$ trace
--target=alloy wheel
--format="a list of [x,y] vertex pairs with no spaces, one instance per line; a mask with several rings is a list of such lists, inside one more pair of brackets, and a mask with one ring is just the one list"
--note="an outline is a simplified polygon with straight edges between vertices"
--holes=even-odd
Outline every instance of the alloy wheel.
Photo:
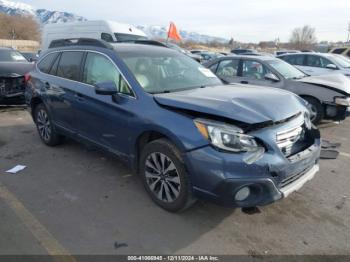
[[46,111],[41,109],[41,110],[38,111],[37,116],[37,125],[41,138],[45,140],[45,141],[49,141],[51,136],[51,126],[49,118],[46,112]]
[[317,109],[315,105],[309,104],[308,108],[309,106],[310,115],[310,119],[312,122],[316,119],[317,115]]
[[157,198],[162,201],[170,203],[175,201],[178,197],[180,193],[181,185],[180,181],[180,177],[175,165],[171,159],[163,153],[157,152],[153,152],[146,158],[145,169],[145,175],[148,187]]

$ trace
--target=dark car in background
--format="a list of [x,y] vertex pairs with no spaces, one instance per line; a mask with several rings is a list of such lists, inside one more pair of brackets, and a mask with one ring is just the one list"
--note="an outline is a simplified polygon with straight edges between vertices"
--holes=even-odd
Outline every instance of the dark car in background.
[[200,51],[202,52],[197,52],[196,54],[202,57],[202,61],[203,63],[217,58],[225,56],[222,54],[217,52],[205,51]]
[[184,54],[190,57],[200,63],[202,63],[202,57],[198,54],[192,53],[189,51],[173,43],[169,42],[165,43],[164,44],[168,47]]
[[49,146],[57,145],[66,136],[96,146],[116,155],[130,165],[135,173],[139,173],[147,192],[155,203],[169,211],[178,211],[189,207],[196,198],[202,198],[233,207],[249,207],[269,204],[287,196],[300,188],[318,172],[318,162],[320,150],[320,133],[311,123],[306,102],[295,94],[277,89],[243,85],[225,86],[211,71],[180,52],[152,45],[130,44],[116,44],[104,47],[88,46],[69,46],[47,50],[29,74],[26,91],[26,101],[42,141]]
[[[280,59],[269,56],[233,56],[231,57],[223,57],[206,63],[205,66],[209,68],[221,79],[227,83],[236,83],[275,87],[293,92],[299,95],[307,101],[308,101],[311,113],[311,118],[313,123],[317,124],[323,119],[328,119],[338,121],[343,120],[349,115],[350,97],[350,80],[346,77],[340,74],[317,76],[309,76],[293,66]],[[259,96],[258,92],[255,96]]]
[[25,74],[33,68],[33,64],[27,61],[23,55],[17,51],[10,48],[0,48],[0,104],[19,104],[24,102],[25,78]]
[[235,48],[237,49],[233,49],[232,48],[231,53],[238,55],[245,53],[254,53],[257,51],[253,49],[247,49],[239,48]]

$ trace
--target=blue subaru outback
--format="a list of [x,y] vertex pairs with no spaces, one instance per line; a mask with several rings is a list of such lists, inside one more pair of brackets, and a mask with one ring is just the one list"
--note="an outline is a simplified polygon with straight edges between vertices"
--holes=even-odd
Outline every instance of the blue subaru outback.
[[311,123],[305,101],[292,93],[278,89],[236,84],[223,86],[221,81],[209,70],[187,56],[168,48],[142,44],[122,43],[111,45],[99,41],[86,43],[75,41],[67,42],[64,46],[50,49],[43,53],[35,68],[27,76],[26,100],[41,139],[47,145],[54,146],[60,143],[65,136],[96,146],[114,154],[127,162],[143,181],[146,190],[155,203],[169,211],[180,211],[190,206],[198,198],[210,200],[223,205],[235,207],[249,207],[265,205],[285,197],[301,187],[317,173],[320,149],[320,133]]

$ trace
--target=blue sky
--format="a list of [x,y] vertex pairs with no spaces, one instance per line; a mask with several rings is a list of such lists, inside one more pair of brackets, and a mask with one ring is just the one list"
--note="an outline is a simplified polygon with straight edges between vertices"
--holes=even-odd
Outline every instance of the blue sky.
[[283,0],[181,0],[122,0],[62,0],[58,1],[38,0],[21,0],[24,2],[38,8],[72,12],[90,19],[105,19],[139,25],[166,25],[173,20],[179,28],[196,32],[229,38],[232,37],[236,40],[257,42],[263,40],[272,40],[279,37],[281,41],[287,41],[293,28],[302,26],[306,24],[316,28],[317,40],[323,40],[336,41],[340,40],[345,41],[347,37],[347,31],[350,20],[350,0]]

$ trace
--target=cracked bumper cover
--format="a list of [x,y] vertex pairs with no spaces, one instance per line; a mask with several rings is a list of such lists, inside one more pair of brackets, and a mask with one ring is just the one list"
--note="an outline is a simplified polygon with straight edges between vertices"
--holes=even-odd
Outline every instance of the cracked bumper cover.
[[[189,152],[185,158],[189,171],[192,175],[192,181],[194,194],[199,197],[222,205],[234,207],[244,207],[261,206],[269,204],[287,196],[293,192],[300,189],[305,183],[313,178],[318,170],[318,163],[320,152],[320,140],[318,137],[313,145],[295,155],[293,160],[286,158],[282,155],[277,154],[273,152],[266,152],[263,158],[250,165],[245,164],[242,159],[244,154],[231,154],[218,151],[209,146]],[[249,186],[251,194],[245,201],[236,201],[234,197],[237,192],[245,186]],[[297,178],[287,185],[283,185],[283,181],[293,177]]]

